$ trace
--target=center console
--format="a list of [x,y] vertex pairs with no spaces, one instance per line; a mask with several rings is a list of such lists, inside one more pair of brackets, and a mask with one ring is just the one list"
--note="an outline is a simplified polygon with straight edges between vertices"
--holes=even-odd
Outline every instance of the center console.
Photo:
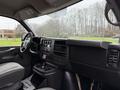
[[51,64],[47,61],[50,59],[53,52],[53,48],[54,40],[43,38],[42,37],[40,44],[40,58],[43,62],[44,63],[40,63],[36,64],[33,68],[33,71],[44,77],[45,76],[51,75],[51,74],[55,73],[55,69],[58,68],[52,64]]
[[53,65],[46,62],[47,63],[40,64],[42,63],[37,64],[33,67],[33,71],[40,75],[40,76],[45,77],[46,77],[55,73],[56,71],[56,67]]
[[[54,41],[53,39],[43,38],[42,37],[40,44],[40,55],[39,53],[40,57],[40,61],[42,61],[42,64],[41,62],[36,64],[35,66],[34,64],[33,70],[34,74],[33,75],[32,80],[31,80],[34,85],[39,88],[44,87],[51,87],[56,89],[59,90],[58,88],[61,86],[58,86],[60,82],[60,79],[56,84],[56,80],[58,80],[57,76],[62,74],[59,72],[61,71],[59,71],[57,66],[52,63],[53,59],[53,53],[54,45]],[[35,84],[38,83],[37,85]],[[39,78],[39,82],[38,80]],[[53,80],[50,80],[51,79]]]

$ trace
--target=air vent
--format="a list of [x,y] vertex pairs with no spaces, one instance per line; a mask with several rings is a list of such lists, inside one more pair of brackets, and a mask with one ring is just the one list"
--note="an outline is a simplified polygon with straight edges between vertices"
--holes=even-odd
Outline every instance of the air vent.
[[54,48],[54,54],[58,56],[65,57],[66,57],[67,53],[67,48],[64,41],[57,41],[56,43],[55,41]]
[[115,49],[110,49],[109,48],[107,57],[108,63],[107,61],[108,64],[114,66],[115,68],[118,64],[119,60],[119,53],[120,55],[119,50]]

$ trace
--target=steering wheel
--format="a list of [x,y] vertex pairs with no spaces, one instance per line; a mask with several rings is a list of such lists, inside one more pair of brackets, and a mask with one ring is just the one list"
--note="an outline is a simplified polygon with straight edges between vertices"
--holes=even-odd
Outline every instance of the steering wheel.
[[20,52],[22,52],[22,53],[26,51],[28,48],[29,46],[30,48],[30,44],[32,39],[34,35],[30,32],[29,32],[23,37],[21,46],[20,47]]

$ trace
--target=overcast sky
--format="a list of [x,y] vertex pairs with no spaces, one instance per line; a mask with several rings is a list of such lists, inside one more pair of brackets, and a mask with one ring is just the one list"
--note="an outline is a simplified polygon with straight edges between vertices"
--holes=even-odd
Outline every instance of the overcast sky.
[[[16,28],[18,23],[17,22],[17,21],[7,18],[3,17],[0,16],[0,29],[15,29]],[[81,2],[70,7],[71,8],[82,8],[87,7],[95,3],[95,2],[102,1],[104,0],[85,0]],[[50,19],[51,18],[47,16],[43,16],[41,17],[33,19],[35,20],[31,20],[28,22],[37,23],[41,23],[39,22],[43,23]]]
[[11,29],[11,30],[15,29],[18,23],[16,23],[18,22],[14,20],[9,18],[3,17],[0,16],[0,29]]

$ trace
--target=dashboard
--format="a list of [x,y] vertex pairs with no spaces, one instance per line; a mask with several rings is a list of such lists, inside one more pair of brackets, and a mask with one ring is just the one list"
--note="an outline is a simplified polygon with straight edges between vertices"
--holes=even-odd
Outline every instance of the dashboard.
[[[40,60],[42,60],[46,62],[48,62],[55,65],[60,68],[63,69],[69,70],[73,72],[78,73],[81,75],[91,78],[94,80],[101,80],[117,87],[120,87],[118,82],[120,82],[120,45],[112,45],[108,42],[87,41],[79,40],[75,40],[59,39],[49,38],[45,38],[41,37],[43,38],[39,38],[39,40],[34,40],[37,41],[38,47],[36,51],[38,51],[38,55],[40,56]],[[33,48],[32,50],[34,50]]]
[[43,38],[41,39],[40,52],[41,52],[40,55],[41,59],[46,61],[47,62],[54,64],[60,67],[67,67],[67,64],[69,67],[68,56],[68,48],[66,44],[66,40],[58,39]]

